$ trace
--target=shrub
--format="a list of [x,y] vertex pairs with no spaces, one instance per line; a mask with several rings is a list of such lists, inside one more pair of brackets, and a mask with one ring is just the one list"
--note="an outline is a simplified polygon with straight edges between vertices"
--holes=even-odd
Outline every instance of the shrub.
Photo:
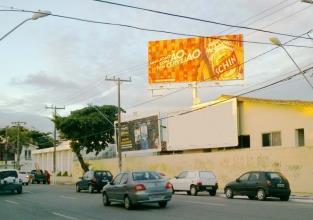
[[61,176],[62,175],[60,170],[57,174],[57,176]]
[[62,176],[68,176],[68,172],[66,171],[65,171]]

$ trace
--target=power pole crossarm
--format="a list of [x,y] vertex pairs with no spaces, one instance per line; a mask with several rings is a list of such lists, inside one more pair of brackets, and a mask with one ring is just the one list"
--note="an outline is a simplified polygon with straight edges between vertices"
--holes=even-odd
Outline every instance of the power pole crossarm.
[[121,173],[122,169],[122,164],[121,147],[121,105],[120,92],[120,88],[121,82],[131,82],[131,78],[127,79],[120,79],[120,77],[115,77],[115,76],[112,78],[108,78],[106,75],[106,81],[112,81],[117,82],[118,86],[118,135],[117,146],[119,161],[119,170]]

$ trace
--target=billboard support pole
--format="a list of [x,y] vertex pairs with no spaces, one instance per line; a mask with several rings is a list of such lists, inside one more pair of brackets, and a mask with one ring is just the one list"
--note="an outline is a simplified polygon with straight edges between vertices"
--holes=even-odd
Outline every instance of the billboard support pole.
[[192,85],[192,96],[193,100],[192,102],[193,106],[196,105],[197,105],[201,103],[201,101],[198,95],[198,87],[197,82],[194,82]]
[[118,88],[118,137],[117,144],[118,158],[119,158],[118,162],[119,172],[122,172],[122,160],[121,143],[121,109],[120,102],[121,104],[120,97],[120,88],[121,82],[131,82],[131,78],[127,79],[129,80],[121,79],[119,78],[121,77],[116,78],[115,76],[112,78],[108,78],[106,75],[106,81],[113,81],[117,82]]

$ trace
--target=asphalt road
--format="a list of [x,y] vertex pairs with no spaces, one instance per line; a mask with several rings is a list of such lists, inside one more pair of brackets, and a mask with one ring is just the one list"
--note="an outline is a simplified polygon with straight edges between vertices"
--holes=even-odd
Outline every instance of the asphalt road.
[[68,219],[73,220],[104,219],[123,220],[127,219],[132,220],[162,220],[173,220],[222,219],[241,220],[245,219],[250,220],[257,220],[264,219],[269,220],[280,219],[278,220],[299,219],[309,220],[313,219],[313,204],[293,201],[283,202],[274,199],[267,201],[254,201],[243,198],[226,199],[221,196],[211,197],[205,193],[195,197],[184,194],[175,194],[165,210],[153,204],[145,205],[130,211],[125,210],[122,205],[114,204],[106,208],[102,204],[102,197],[100,193],[95,193],[91,194],[87,192],[76,193],[74,186],[31,185],[23,187],[23,194],[19,195],[12,195],[8,193],[0,193],[0,220],[14,220],[59,219],[64,220]]

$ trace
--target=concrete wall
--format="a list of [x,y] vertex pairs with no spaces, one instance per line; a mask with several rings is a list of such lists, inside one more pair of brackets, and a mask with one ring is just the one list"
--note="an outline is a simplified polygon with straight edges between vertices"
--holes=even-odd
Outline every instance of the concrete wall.
[[[244,172],[252,170],[262,170],[281,171],[289,180],[293,192],[300,192],[313,193],[313,161],[313,147],[269,147],[271,148],[249,149],[231,150],[219,152],[186,154],[176,155],[137,157],[133,157],[123,158],[123,170],[156,170],[164,173],[171,178],[184,170],[200,169],[201,170],[210,170],[214,171],[218,178],[221,190],[226,183],[233,180]],[[118,172],[118,163],[117,159],[103,159],[101,160],[88,161],[91,165],[93,169],[109,169],[115,176]],[[73,168],[73,179],[75,182],[82,173],[79,163],[80,162],[74,161]]]
[[239,134],[246,135],[250,135],[250,144],[251,148],[258,148],[262,147],[262,133],[266,133],[280,131],[281,133],[281,146],[296,146],[296,129],[304,128],[305,140],[305,146],[313,146],[313,105],[298,104],[273,102],[268,102],[264,101],[254,102],[245,101],[243,102],[239,102]]

